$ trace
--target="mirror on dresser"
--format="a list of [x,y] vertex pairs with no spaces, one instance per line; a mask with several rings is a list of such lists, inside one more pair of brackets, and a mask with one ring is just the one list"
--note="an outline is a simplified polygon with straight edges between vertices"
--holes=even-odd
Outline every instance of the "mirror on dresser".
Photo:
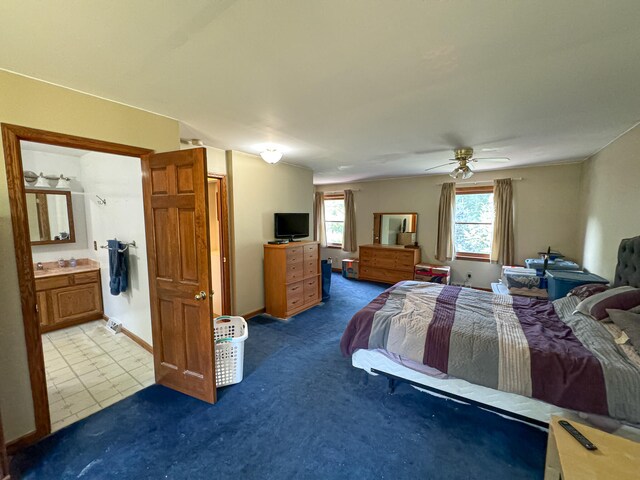
[[32,245],[40,245],[64,243],[75,243],[75,238],[72,204],[70,191],[57,191],[38,189],[25,189],[29,223],[30,240]]
[[417,213],[374,213],[374,222],[373,243],[385,245],[409,245],[416,243],[417,223]]

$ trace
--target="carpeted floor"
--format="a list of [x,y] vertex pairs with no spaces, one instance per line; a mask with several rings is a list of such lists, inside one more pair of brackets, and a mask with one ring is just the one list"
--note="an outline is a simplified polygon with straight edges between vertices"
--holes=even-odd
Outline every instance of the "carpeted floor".
[[241,384],[219,389],[219,402],[212,406],[160,386],[150,387],[54,434],[12,459],[12,471],[16,478],[59,479],[75,478],[90,479],[197,479],[206,478],[263,479],[316,478],[460,479],[483,478],[508,479],[542,478],[547,434],[538,429],[494,415],[480,409],[424,394],[402,384],[393,395],[386,394],[386,379],[370,376],[350,366],[350,360],[341,356],[337,343],[350,316],[384,289],[381,285],[347,280],[334,273],[331,300],[285,323],[262,317],[251,319],[245,350],[245,378]]

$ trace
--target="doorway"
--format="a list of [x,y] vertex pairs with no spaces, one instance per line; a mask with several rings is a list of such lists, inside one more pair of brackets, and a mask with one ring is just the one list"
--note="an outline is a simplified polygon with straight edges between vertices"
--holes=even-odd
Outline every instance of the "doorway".
[[221,315],[230,315],[231,311],[230,304],[230,287],[228,245],[228,229],[229,221],[228,216],[226,176],[208,173],[208,193],[209,227],[211,258],[212,299],[212,314],[214,318]]
[[[90,415],[154,383],[147,261],[141,174],[141,165],[129,157],[32,142],[20,142],[22,166],[24,174],[32,260],[48,396],[51,430],[55,431]],[[125,270],[118,274],[113,268],[117,259]],[[106,320],[114,327],[107,328]]]
[[[151,307],[153,343],[157,344],[163,333],[161,327],[164,304],[157,295],[157,278],[152,278],[152,271],[163,262],[170,263],[172,250],[158,248],[158,233],[176,236],[175,232],[161,228],[152,220],[160,217],[154,216],[152,195],[161,193],[163,176],[154,161],[164,163],[165,170],[179,173],[175,177],[181,194],[187,192],[202,179],[201,185],[206,185],[206,156],[204,152],[185,154],[179,151],[158,155],[146,149],[12,125],[2,124],[2,130],[18,277],[21,294],[21,300],[36,429],[13,443],[12,448],[16,449],[34,442],[51,432],[51,425],[43,349],[43,331],[38,303],[40,290],[36,287],[30,230],[46,233],[46,228],[29,221],[28,212],[37,210],[37,202],[29,207],[26,196],[26,189],[22,161],[21,142],[30,142],[125,156],[143,167],[144,222],[147,240],[150,293],[147,301]],[[208,298],[199,317],[190,311],[190,331],[182,335],[185,348],[189,348],[190,356],[195,354],[201,359],[212,358],[209,370],[213,370],[213,339],[209,333],[212,309]],[[195,229],[181,229],[179,235],[179,240],[196,248],[186,253],[186,257],[207,259],[200,265],[209,265],[209,234]],[[200,195],[193,195],[192,203],[204,219],[208,216],[206,189],[197,189]],[[153,350],[156,382],[175,388],[158,373],[158,365],[162,363],[161,355],[167,351],[161,346]],[[225,252],[224,261],[228,264],[226,217],[221,215],[221,252]],[[204,382],[212,386],[214,393],[207,398],[215,400],[215,380],[211,374],[206,378],[194,373],[200,391]],[[211,283],[210,270],[208,266],[197,290],[209,290]],[[90,288],[86,287],[80,302],[86,310],[93,311],[89,294]],[[56,226],[61,241],[72,240],[65,227]],[[188,157],[198,157],[197,168],[187,170]],[[188,379],[179,390],[193,395]],[[227,203],[226,195],[220,197],[220,209],[224,214]],[[74,285],[82,285],[91,275],[72,280]],[[224,289],[229,282],[222,278],[223,298],[230,294]],[[192,328],[197,319],[205,328],[198,330]],[[168,209],[171,198],[160,199]],[[120,247],[134,243],[123,237],[124,242]],[[185,366],[186,376],[193,373]],[[222,304],[223,313],[228,306]],[[101,202],[109,199],[98,197]],[[184,203],[185,195],[180,199]]]

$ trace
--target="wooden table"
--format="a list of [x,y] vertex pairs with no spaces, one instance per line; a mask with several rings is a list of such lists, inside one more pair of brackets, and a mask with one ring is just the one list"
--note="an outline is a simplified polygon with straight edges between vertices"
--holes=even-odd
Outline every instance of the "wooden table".
[[[575,421],[554,416],[551,420],[549,432],[544,480],[562,480],[613,479],[617,480],[636,479],[640,477],[640,444],[624,438],[610,434]],[[596,446],[597,450],[591,451],[586,449],[563,428],[557,423],[561,420],[567,420]]]

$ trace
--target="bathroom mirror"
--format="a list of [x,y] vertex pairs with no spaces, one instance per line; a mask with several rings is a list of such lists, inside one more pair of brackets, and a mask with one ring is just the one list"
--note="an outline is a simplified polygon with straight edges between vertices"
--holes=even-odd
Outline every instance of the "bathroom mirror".
[[412,244],[416,241],[417,225],[417,213],[374,213],[374,224],[373,243],[387,245],[407,245]]
[[71,197],[71,191],[53,191],[37,189],[25,189],[31,245],[39,245],[63,243],[75,243],[75,238]]

